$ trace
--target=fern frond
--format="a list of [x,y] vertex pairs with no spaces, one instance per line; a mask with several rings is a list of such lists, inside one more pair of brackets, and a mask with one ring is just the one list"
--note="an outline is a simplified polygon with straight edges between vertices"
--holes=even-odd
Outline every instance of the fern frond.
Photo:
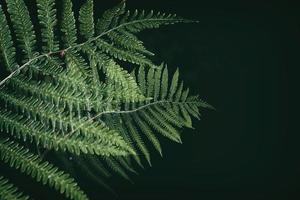
[[192,128],[192,123],[191,116],[198,118],[200,113],[198,107],[207,108],[211,108],[211,106],[194,96],[188,96],[188,90],[183,90],[183,83],[178,84],[179,71],[177,69],[169,86],[167,79],[168,79],[168,71],[166,66],[161,65],[161,66],[155,69],[152,68],[148,69],[146,74],[144,67],[141,66],[136,76],[139,86],[144,89],[142,90],[145,96],[152,98],[131,107],[125,107],[125,111],[119,111],[111,112],[112,116],[120,115],[121,117],[120,125],[116,120],[114,126],[120,126],[124,123],[126,126],[127,134],[132,137],[133,144],[137,145],[140,152],[145,156],[147,161],[150,163],[150,157],[148,148],[144,145],[143,138],[141,135],[142,132],[154,147],[161,154],[162,150],[159,142],[155,134],[158,133],[171,140],[176,142],[181,143],[181,135],[179,131],[180,128],[187,127]]
[[117,31],[113,31],[108,33],[107,36],[113,43],[119,47],[130,51],[137,52],[151,56],[155,55],[154,54],[146,49],[143,44],[143,42],[139,40],[136,36],[129,32],[121,29],[122,30]]
[[112,28],[116,26],[116,23],[118,19],[125,11],[125,1],[123,1],[116,6],[104,12],[103,16],[97,21],[97,34],[100,34],[105,32],[109,30],[109,28]]
[[98,172],[102,174],[102,175],[106,177],[110,177],[111,175],[111,174],[105,167],[102,162],[101,163],[98,157],[93,157],[89,155],[86,155],[88,156],[84,159],[84,163],[87,163]]
[[143,142],[139,133],[135,125],[134,124],[132,119],[130,115],[126,115],[128,116],[124,116],[123,121],[124,122],[125,122],[128,132],[131,135],[134,142],[141,152],[142,152],[149,164],[150,165],[151,165],[150,158],[150,154],[148,150],[145,146],[144,142]]
[[82,82],[87,82],[91,80],[92,76],[92,72],[90,69],[88,65],[79,53],[80,52],[74,51],[68,51],[65,56],[66,57],[66,61],[68,64],[67,69],[69,74],[70,72],[72,76],[73,74],[74,73],[79,74],[82,79]]
[[[28,81],[32,81],[31,77],[37,77],[38,80],[42,76],[51,81],[55,85],[49,86],[49,87],[56,91],[64,90],[64,95],[67,96],[79,97],[81,93],[86,93],[97,90],[98,92],[103,90],[105,83],[99,83],[96,89],[95,85],[86,84],[92,79],[93,79],[92,70],[88,69],[89,67],[86,62],[78,52],[71,51],[67,53],[66,58],[69,67],[65,70],[61,61],[55,58],[51,58],[41,59],[39,62],[30,64],[27,69],[30,75],[27,79]],[[58,98],[59,93],[55,94]],[[99,95],[96,96],[99,97]]]
[[166,67],[164,67],[162,76],[163,77],[161,81],[161,88],[160,95],[161,93],[160,97],[161,99],[165,99],[168,93],[168,79],[169,81],[168,74],[168,68]]
[[181,82],[175,94],[174,100],[177,102],[179,102],[182,95],[183,89],[183,82]]
[[0,121],[1,119],[0,128],[4,130],[9,133],[16,138],[30,141],[42,146],[47,149],[51,149],[65,151],[79,155],[80,154],[93,154],[105,156],[110,156],[125,155],[129,154],[128,147],[123,148],[125,141],[122,145],[122,139],[120,138],[121,143],[117,143],[111,144],[107,142],[111,140],[105,139],[104,135],[100,138],[91,138],[93,137],[86,138],[67,136],[67,137],[56,133],[53,131],[46,131],[44,127],[40,124],[33,122],[28,119],[24,119],[20,116],[9,113],[0,113]]
[[143,93],[146,94],[146,84],[145,71],[144,66],[141,66],[139,69],[138,73],[137,78],[136,77],[138,83],[139,83],[140,88]]
[[73,9],[72,1],[70,0],[62,0],[62,13],[61,26],[61,30],[64,34],[64,36],[63,38],[65,43],[64,47],[67,48],[76,44],[77,38],[77,34],[74,15],[72,8]]
[[114,158],[119,162],[122,167],[124,167],[124,169],[128,170],[128,171],[137,175],[139,173],[132,167],[132,163],[131,160],[129,156],[118,156]]
[[[141,117],[155,130],[159,133],[171,140],[179,143],[181,142],[180,137],[176,129],[175,129],[171,126],[170,125],[165,123],[165,121],[155,114],[154,115],[147,114],[149,113],[145,111],[141,111]],[[151,113],[153,114],[153,112]]]
[[147,90],[146,95],[148,97],[152,97],[154,93],[154,86],[155,82],[153,81],[154,79],[155,70],[152,68],[148,71],[147,76],[147,88],[146,92]]
[[[125,70],[110,58],[106,55],[98,51],[90,45],[83,45],[82,48],[83,52],[87,54],[90,62],[90,67],[92,68],[93,78],[94,85],[93,90],[96,94],[96,96],[103,95],[107,98],[106,101],[112,103],[112,101],[116,102],[120,101],[123,102],[131,102],[142,100],[145,98],[140,94],[139,89],[136,83],[126,70]],[[102,72],[105,74],[105,81],[100,79],[99,73]],[[104,86],[105,89],[101,91],[101,86]]]
[[171,83],[171,85],[169,91],[168,99],[171,100],[173,99],[173,95],[174,95],[177,89],[178,81],[179,73],[178,69],[177,69],[173,76]]
[[181,113],[182,117],[182,121],[185,125],[186,126],[190,128],[192,128],[192,120],[190,115],[186,109],[185,109],[184,105],[179,105],[179,112]]
[[18,78],[12,78],[10,83],[17,91],[21,91],[31,95],[41,100],[53,102],[54,105],[57,105],[63,108],[75,108],[69,111],[73,112],[78,108],[83,109],[88,109],[87,98],[91,97],[88,102],[91,105],[95,104],[98,105],[100,104],[92,100],[92,96],[86,96],[84,92],[79,91],[75,91],[74,89],[65,88],[58,85],[53,86],[44,82],[38,82],[32,81],[26,77],[20,75]]
[[[125,155],[128,153],[134,153],[122,138],[115,132],[109,129],[104,125],[99,123],[97,124],[89,122],[82,119],[79,120],[70,118],[63,113],[54,111],[52,106],[44,105],[40,102],[24,98],[20,100],[8,94],[0,92],[0,97],[5,103],[17,108],[28,117],[24,119],[21,115],[12,115],[6,112],[2,113],[0,111],[0,123],[1,127],[5,127],[6,131],[19,138],[21,137],[25,139],[27,138],[34,141],[39,144],[40,143],[46,148],[66,151],[67,150],[73,153],[79,154],[80,152],[101,155]],[[55,134],[55,131],[65,131],[67,134],[70,128],[77,130],[69,137],[63,137]],[[43,126],[37,123],[31,121],[31,119],[40,120]],[[75,138],[79,135],[83,135],[83,138]],[[42,131],[46,132],[44,135]],[[49,127],[47,132],[47,127]]]
[[5,63],[5,66],[8,71],[11,71],[17,68],[17,65],[15,57],[16,55],[16,51],[13,45],[12,37],[11,36],[11,32],[8,25],[6,18],[2,9],[1,4],[0,7],[0,30],[1,28],[0,35],[0,51],[2,59]]
[[10,14],[13,25],[16,35],[18,41],[22,50],[25,54],[25,60],[34,58],[36,51],[35,53],[36,38],[32,23],[30,17],[28,9],[25,4],[23,0],[6,0],[7,4],[8,12]]
[[140,90],[135,80],[129,73],[114,62],[114,61],[110,60],[110,61],[106,66],[104,69],[104,73],[106,74],[107,80],[109,83],[114,85],[115,89],[118,89],[118,93],[123,93],[122,97],[125,98],[126,103],[127,102],[136,102],[145,100],[145,98],[140,91]]
[[93,0],[87,0],[83,5],[80,10],[79,15],[80,29],[80,34],[87,40],[92,37],[94,36],[94,25],[93,10],[94,6],[93,4]]
[[56,14],[55,4],[55,0],[37,0],[38,14],[39,22],[42,28],[41,27],[42,40],[45,45],[43,48],[44,52],[48,53],[49,52],[53,52],[57,51],[59,47],[54,35],[54,28],[57,23]]
[[44,59],[40,59],[39,61],[30,63],[26,69],[24,69],[24,72],[28,72],[30,75],[30,77],[46,77],[50,78],[55,81],[53,82],[58,82],[61,77],[65,72],[64,68],[62,67],[62,63],[56,58],[52,58],[48,57]]
[[182,101],[186,101],[189,94],[189,88],[187,88],[187,89],[183,91],[182,95],[180,100]]
[[158,28],[163,25],[167,25],[177,23],[189,23],[194,21],[184,19],[171,14],[159,13],[161,12],[155,13],[152,11],[147,14],[143,11],[136,10],[133,12],[127,11],[125,14],[125,1],[122,1],[119,5],[105,12],[102,18],[98,21],[97,25],[98,33],[102,33],[110,29],[116,30],[117,29],[123,29],[127,30],[132,33],[136,33],[146,29]]
[[125,29],[133,33],[136,33],[146,29],[149,29],[158,28],[164,25],[168,25],[178,23],[189,23],[194,21],[184,19],[180,17],[178,17],[174,14],[167,14],[159,12],[155,13],[153,12],[155,11],[149,11],[151,12],[147,13],[146,14],[144,10],[140,11],[136,10],[133,12],[127,11],[127,13],[125,14],[123,19],[121,19],[122,22],[126,21]]
[[[155,66],[150,60],[145,57],[145,55],[153,55],[153,53],[147,51],[139,40],[131,33],[136,33],[148,28],[157,28],[164,25],[172,24],[182,22],[191,22],[191,21],[180,18],[175,15],[167,15],[163,13],[159,13],[155,14],[152,10],[148,15],[143,11],[140,12],[136,10],[132,15],[130,11],[125,12],[125,2],[123,1],[115,7],[105,12],[102,18],[98,21],[97,26],[97,33],[101,35],[95,38],[96,43],[99,49],[118,59],[130,62],[134,64],[150,66]],[[109,42],[99,37],[107,35]]]
[[[112,127],[119,132],[127,143],[134,151],[135,152],[137,152],[136,148],[132,139],[127,131],[126,126],[125,128],[125,123],[121,123],[122,121],[122,120],[121,116],[115,115],[114,116],[110,115],[105,115],[105,123],[110,127]],[[143,167],[140,157],[136,154],[131,156],[142,169]]]
[[[85,110],[92,107],[97,113],[111,103],[108,99],[105,103],[101,102],[107,92],[107,88],[106,84],[102,82],[96,85],[86,84],[94,78],[88,73],[91,73],[82,58],[76,54],[68,54],[69,65],[71,65],[69,70],[63,70],[62,66],[54,59],[49,58],[37,63],[28,66],[28,71],[30,78],[22,74],[10,79],[9,84],[14,90],[23,93],[29,94],[41,100],[50,102],[60,107],[65,108],[65,107],[70,108],[70,107],[78,109],[79,108]],[[51,80],[52,84],[46,81],[33,81],[31,77],[37,77],[39,80],[41,76]]]
[[136,113],[134,114],[133,115],[134,121],[138,124],[141,130],[146,136],[153,145],[155,148],[159,153],[162,157],[162,149],[159,141],[155,135],[154,134],[150,127],[141,119],[137,113]]
[[27,200],[30,198],[27,196],[25,196],[20,192],[18,190],[14,185],[10,183],[8,179],[7,179],[2,176],[0,176],[0,199],[3,200]]
[[154,76],[154,80],[150,80],[153,82],[154,82],[154,95],[153,93],[154,101],[156,101],[158,99],[161,85],[161,67],[163,66],[161,66],[156,70],[155,71]]
[[96,42],[97,47],[103,52],[108,54],[113,57],[120,60],[130,62],[134,64],[149,66],[154,66],[154,64],[147,58],[142,54],[138,52],[130,52],[123,49],[118,48],[111,44],[103,40],[98,39]]
[[40,157],[29,152],[29,150],[15,143],[8,140],[3,140],[3,138],[0,142],[0,157],[2,161],[6,163],[11,167],[13,167],[30,176],[37,181],[43,183],[41,184],[46,184],[63,194],[68,198],[76,200],[88,200],[86,195],[77,185],[77,184],[73,178],[70,178],[70,176],[62,171],[59,171],[58,168],[47,162],[42,161]]
[[130,178],[118,162],[117,162],[112,158],[105,157],[104,160],[106,164],[107,164],[109,168],[124,178],[129,181],[132,182]]
[[[101,173],[102,168],[99,168],[98,166],[100,162],[97,163],[97,171],[95,172],[89,167],[88,162],[90,160],[82,159],[81,157],[77,157],[78,161],[79,167],[83,170],[85,174],[97,184],[100,186],[104,187],[104,188],[113,193],[114,193],[113,189],[103,180],[103,177],[99,176],[99,172]],[[94,158],[93,161],[95,160]]]

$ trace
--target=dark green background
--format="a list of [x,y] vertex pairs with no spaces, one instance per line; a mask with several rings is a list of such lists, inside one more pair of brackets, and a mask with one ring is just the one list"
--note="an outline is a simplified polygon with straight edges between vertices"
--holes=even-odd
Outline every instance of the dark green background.
[[128,2],[130,7],[142,7],[174,12],[185,17],[199,20],[200,24],[178,25],[165,28],[160,31],[154,31],[145,35],[145,43],[156,51],[160,59],[164,60],[172,66],[179,67],[184,81],[191,89],[217,108],[216,112],[210,111],[204,112],[201,122],[195,122],[195,130],[185,130],[184,145],[169,144],[165,145],[165,156],[163,160],[155,160],[153,168],[146,171],[136,178],[134,185],[119,185],[121,199],[200,199],[207,200],[240,199],[246,200],[300,199],[299,168],[299,132],[290,128],[290,112],[289,95],[300,90],[293,91],[290,87],[290,69],[299,68],[299,49],[300,45],[299,18],[300,5],[286,1],[277,2],[271,1],[224,1],[168,0],[145,3],[138,3],[132,0]]
[[[240,199],[245,200],[300,199],[299,132],[291,128],[291,121],[298,118],[291,116],[292,111],[298,108],[300,103],[291,104],[291,94],[298,93],[297,84],[291,81],[293,77],[297,78],[296,69],[300,67],[299,58],[300,37],[299,20],[300,5],[287,1],[276,2],[272,1],[234,1],[168,0],[155,1],[143,0],[128,0],[128,7],[133,8],[141,8],[158,10],[177,14],[187,18],[200,20],[198,24],[184,24],[166,27],[159,30],[149,31],[141,34],[146,46],[157,54],[156,61],[165,61],[174,70],[179,66],[182,78],[192,91],[216,107],[217,111],[204,111],[201,121],[195,121],[195,130],[184,130],[183,145],[165,142],[163,159],[154,153],[153,160],[153,167],[141,172],[139,176],[133,176],[134,185],[115,177],[113,185],[120,200],[150,199],[157,200],[168,199],[207,200]],[[37,199],[58,199],[56,195],[31,182],[22,186],[25,190],[34,187]],[[109,193],[105,193],[97,185],[89,185],[87,181],[82,188],[89,190],[93,199],[114,199]],[[97,1],[97,8],[101,11],[114,5],[116,1]]]

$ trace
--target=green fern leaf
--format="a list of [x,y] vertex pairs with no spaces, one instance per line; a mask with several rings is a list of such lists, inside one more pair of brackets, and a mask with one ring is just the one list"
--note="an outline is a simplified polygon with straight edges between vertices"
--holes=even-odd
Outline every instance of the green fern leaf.
[[[122,118],[120,116],[116,115],[113,116],[109,115],[105,115],[105,121],[107,125],[111,128],[115,128],[119,133],[121,133],[124,139],[127,143],[134,151],[135,152],[137,152],[136,148],[132,139],[127,131],[127,130],[124,123],[119,123],[122,122]],[[143,168],[143,166],[140,157],[136,154],[134,155],[132,155],[132,157],[136,162],[139,166]]]
[[13,25],[17,38],[18,41],[22,50],[25,54],[25,60],[27,59],[31,59],[35,56],[35,52],[36,38],[33,27],[33,25],[30,18],[29,12],[23,0],[6,0],[9,14],[10,14]]
[[[94,142],[91,138],[83,138],[71,136],[64,137],[66,136],[59,135],[52,131],[47,131],[41,132],[44,128],[43,126],[37,123],[31,122],[27,119],[23,119],[19,116],[11,114],[4,113],[0,113],[0,121],[1,119],[0,128],[10,133],[15,137],[19,139],[28,140],[32,142],[34,141],[37,145],[41,144],[44,148],[64,151],[68,151],[78,155],[82,153],[87,154],[93,154],[105,156],[118,155],[125,155],[129,154],[129,147],[127,147],[126,143],[122,141],[122,138],[119,138],[120,142],[114,142],[112,145],[110,140],[105,138],[105,134],[102,133],[100,138],[94,138]],[[15,122],[18,120],[20,122]]]
[[138,116],[139,115],[135,113],[133,116],[136,123],[138,124],[142,131],[153,145],[157,151],[158,151],[161,156],[162,156],[162,149],[159,141],[152,131],[150,127]]
[[154,78],[155,71],[152,67],[148,72],[147,77],[147,94],[146,96],[148,97],[152,97],[154,92],[154,80],[153,82]]
[[65,45],[63,46],[67,48],[74,45],[75,45],[77,40],[77,34],[75,22],[74,14],[72,10],[73,8],[72,1],[70,0],[62,0],[62,6],[63,8],[61,26],[61,30],[64,34],[64,39]]
[[130,178],[118,162],[117,162],[112,158],[107,158],[107,157],[104,159],[107,164],[109,167],[110,168],[115,172],[127,180],[131,182],[132,182]]
[[42,40],[45,45],[44,47],[43,45],[43,50],[46,52],[53,52],[57,51],[59,47],[54,35],[54,28],[57,23],[56,16],[56,9],[54,8],[55,4],[55,0],[37,0],[38,14],[39,22],[42,28],[41,27]]
[[[94,172],[89,165],[86,164],[91,161],[93,162],[96,160],[94,159],[83,159],[80,157],[78,157],[78,163],[80,168],[84,171],[88,178],[92,179],[97,185],[101,186],[109,191],[114,194],[115,193],[112,188],[108,185],[103,178],[99,176],[99,172],[102,173],[100,172],[106,171],[101,163],[102,162],[99,162],[95,163],[96,167],[96,172]],[[65,158],[66,162],[69,162],[66,160]],[[98,166],[100,165],[101,167]],[[107,176],[108,177],[111,175]]]
[[[159,142],[154,133],[158,133],[167,138],[176,142],[181,143],[181,135],[179,131],[180,128],[187,127],[192,128],[192,123],[191,116],[198,118],[200,113],[198,107],[211,108],[208,104],[200,100],[195,96],[188,96],[188,90],[183,90],[183,83],[181,82],[178,88],[178,82],[179,72],[177,68],[169,87],[168,81],[164,81],[168,78],[168,71],[166,66],[163,70],[163,64],[158,68],[154,69],[152,68],[148,69],[147,78],[146,77],[144,68],[140,67],[136,78],[141,88],[145,88],[143,91],[146,96],[152,98],[131,107],[125,107],[125,110],[120,112],[116,111],[114,114],[118,113],[122,116],[120,124],[125,123],[128,130],[128,134],[132,137],[134,142],[138,145],[140,144],[139,149],[143,155],[149,156],[145,158],[150,162],[150,155],[147,155],[149,151],[147,147],[144,145],[142,137],[138,135],[138,129],[145,135],[158,151],[161,153],[161,148]],[[118,126],[116,123],[114,126]]]
[[183,92],[181,97],[181,101],[184,101],[182,102],[186,101],[189,94],[189,88],[188,88],[184,91]]
[[130,51],[137,52],[147,55],[151,56],[155,55],[153,53],[147,50],[146,49],[143,44],[143,42],[139,40],[136,36],[129,32],[121,29],[122,30],[117,31],[113,31],[108,33],[107,36],[114,44],[121,48],[123,48]]
[[141,111],[141,117],[155,130],[159,133],[173,141],[178,142],[179,144],[180,140],[177,136],[176,138],[170,131],[165,128],[163,123],[159,121],[159,117],[158,119],[153,116],[149,115],[147,112],[143,111]]
[[167,66],[165,66],[163,71],[161,83],[161,99],[165,99],[168,93],[168,70]]
[[173,76],[171,84],[169,93],[168,98],[170,100],[174,99],[173,98],[173,94],[174,95],[177,89],[178,81],[179,74],[179,70],[177,69]]
[[5,63],[6,69],[9,71],[11,71],[18,67],[17,66],[16,59],[15,60],[16,51],[13,45],[13,43],[10,30],[5,16],[2,9],[1,4],[0,6],[0,29],[1,27],[0,36],[0,51],[2,58],[2,59]]
[[80,30],[80,34],[87,40],[92,37],[94,36],[94,25],[93,10],[94,6],[93,4],[93,0],[87,0],[83,5],[80,10],[79,14]]
[[111,60],[107,65],[104,70],[105,73],[109,82],[114,84],[119,90],[119,92],[122,91],[124,95],[121,96],[125,97],[125,101],[130,102],[136,102],[145,100],[145,98],[141,93],[139,88],[133,77],[126,71],[119,66],[114,62]]
[[47,162],[43,162],[40,157],[31,153],[26,149],[8,140],[0,140],[0,157],[2,161],[6,163],[10,166],[15,168],[28,175],[35,179],[35,180],[44,184],[48,184],[48,185],[63,194],[68,198],[76,200],[87,200],[88,198],[69,175],[63,172],[58,170],[58,168]]
[[146,84],[145,71],[143,66],[142,65],[139,69],[137,78],[137,82],[138,82],[142,92],[145,94],[146,94]]
[[122,21],[121,26],[132,33],[136,33],[141,31],[147,29],[159,28],[160,26],[173,24],[178,23],[189,23],[194,21],[184,19],[176,16],[176,15],[161,13],[160,12],[156,13],[152,11],[147,14],[146,15],[145,11],[141,11],[135,10],[132,14],[129,10],[124,16],[123,19],[119,20]]
[[98,39],[96,42],[97,46],[101,51],[110,55],[117,59],[124,61],[130,62],[134,64],[141,65],[150,66],[154,66],[154,64],[147,58],[142,54],[138,52],[131,52],[118,48],[111,44],[103,40]]
[[144,142],[141,140],[141,136],[140,136],[136,127],[133,123],[133,121],[129,115],[127,116],[125,116],[123,120],[126,124],[126,126],[130,135],[131,135],[133,140],[136,145],[140,150],[143,154],[150,165],[151,165],[150,156],[150,154],[148,150],[145,146]]
[[161,85],[161,67],[163,66],[161,66],[156,70],[155,71],[154,78],[153,83],[154,81],[154,101],[156,101],[158,99]]
[[125,11],[125,1],[123,1],[116,6],[104,12],[103,17],[98,20],[97,25],[97,34],[100,34],[105,32],[110,28],[115,26],[117,24],[115,24],[118,19],[118,17],[124,13]]
[[18,192],[18,190],[14,185],[9,182],[9,180],[4,178],[5,177],[0,176],[0,199],[3,200],[28,200],[29,198],[28,196],[24,196],[21,192]]

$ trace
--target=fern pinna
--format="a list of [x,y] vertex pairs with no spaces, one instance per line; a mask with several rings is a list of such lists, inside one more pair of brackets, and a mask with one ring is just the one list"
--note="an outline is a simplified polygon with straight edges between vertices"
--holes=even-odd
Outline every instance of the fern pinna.
[[[75,19],[71,0],[58,1],[63,6],[57,7],[55,0],[36,0],[37,16],[30,14],[25,0],[4,0],[0,6],[0,37],[1,71],[5,71],[5,77],[0,83],[0,100],[1,104],[0,117],[1,136],[0,141],[0,157],[3,163],[56,190],[71,199],[82,200],[89,199],[70,175],[44,160],[48,152],[66,152],[57,154],[57,158],[64,160],[67,154],[74,154],[80,167],[93,177],[95,176],[90,168],[96,169],[104,176],[109,178],[111,170],[129,180],[129,172],[135,172],[135,164],[144,166],[144,159],[151,165],[149,143],[162,155],[162,151],[159,139],[160,135],[176,142],[181,142],[179,129],[185,127],[192,127],[191,117],[199,118],[199,108],[212,108],[208,104],[202,101],[196,96],[192,96],[179,80],[178,69],[171,77],[165,64],[158,65],[152,62],[151,58],[154,54],[146,49],[141,41],[136,37],[137,33],[143,30],[181,22],[192,22],[176,16],[162,13],[139,11],[130,12],[126,10],[124,1],[104,12],[102,18],[94,19],[94,0],[85,0],[79,11],[79,18]],[[0,176],[0,199],[30,199],[17,190],[7,178]],[[125,62],[132,65],[131,72],[120,66]],[[31,17],[36,17],[38,22],[34,27]],[[40,34],[36,34],[37,29]]]

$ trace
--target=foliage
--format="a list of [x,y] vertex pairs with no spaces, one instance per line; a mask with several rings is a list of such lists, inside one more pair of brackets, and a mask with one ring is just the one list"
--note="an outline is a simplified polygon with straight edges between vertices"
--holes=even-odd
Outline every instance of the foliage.
[[[167,66],[154,64],[150,59],[154,54],[146,49],[135,34],[143,30],[181,22],[192,22],[176,16],[159,13],[140,11],[131,12],[126,10],[124,1],[106,11],[100,19],[94,19],[94,0],[86,0],[80,9],[78,21],[75,17],[71,0],[63,0],[61,10],[57,8],[54,0],[36,0],[37,16],[29,12],[25,0],[6,0],[0,7],[0,44],[1,70],[9,75],[0,82],[0,127],[1,131],[0,148],[0,158],[3,163],[60,192],[67,198],[77,200],[89,199],[81,189],[73,177],[44,159],[48,152],[63,152],[56,157],[65,160],[64,154],[73,154],[78,158],[76,162],[93,177],[95,177],[89,169],[93,168],[106,177],[113,171],[127,179],[130,179],[128,172],[136,173],[134,162],[143,167],[143,158],[151,164],[149,143],[162,155],[162,148],[159,139],[160,135],[176,142],[181,142],[180,128],[193,126],[191,116],[199,118],[200,114],[199,108],[212,108],[208,104],[202,101],[196,96],[189,95],[189,90],[184,88],[183,83],[179,81],[179,70],[175,72],[170,80]],[[0,177],[0,199],[30,199],[17,190],[7,179]],[[121,66],[125,62],[135,70],[130,72]],[[37,17],[38,23],[33,25],[31,17]]]

